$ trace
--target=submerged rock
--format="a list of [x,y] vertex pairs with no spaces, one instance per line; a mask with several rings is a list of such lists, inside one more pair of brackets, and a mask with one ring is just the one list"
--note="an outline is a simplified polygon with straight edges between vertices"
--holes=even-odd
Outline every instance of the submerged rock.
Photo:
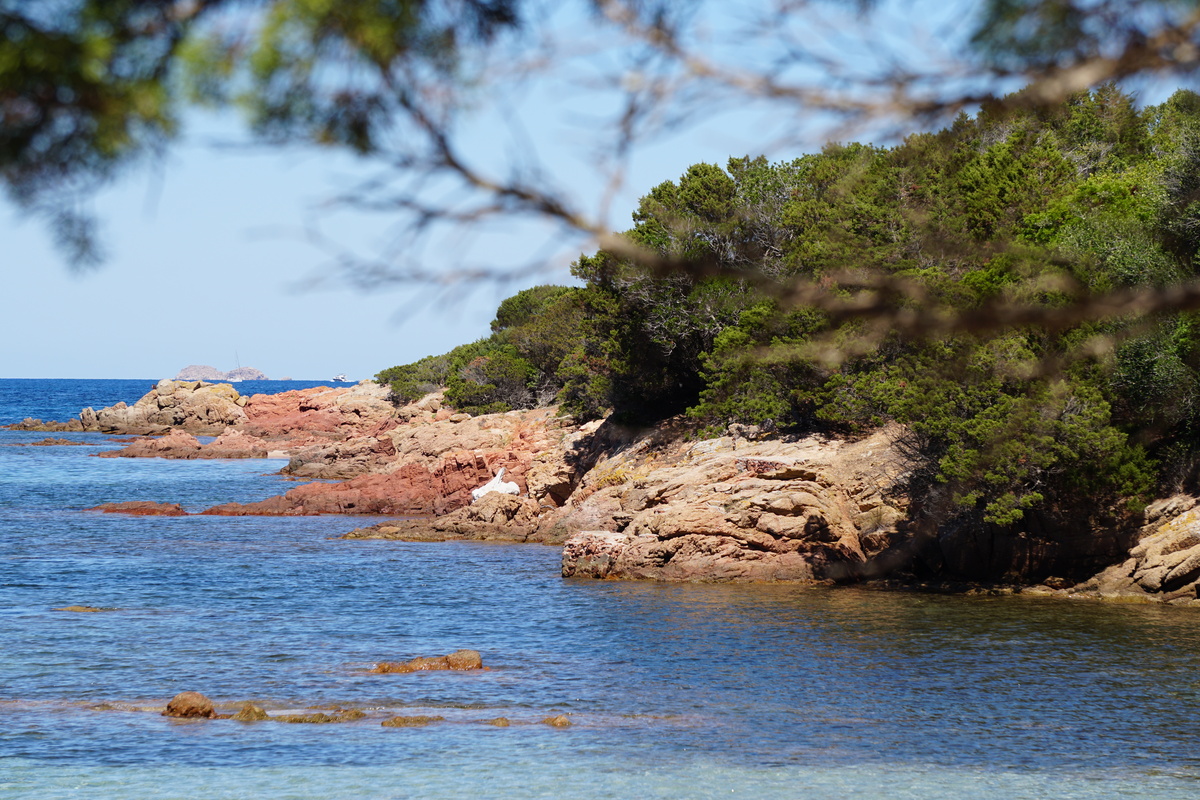
[[94,613],[117,610],[113,608],[107,608],[78,605],[71,605],[69,606],[56,608],[52,609],[56,611],[61,611],[81,613]]
[[339,717],[319,712],[308,714],[302,714],[282,715],[272,718],[276,721],[287,723],[300,724],[322,724],[335,723],[343,720]]
[[382,727],[398,728],[403,727],[421,727],[446,720],[441,716],[429,716],[416,715],[412,716],[395,716],[381,722]]
[[162,713],[163,716],[179,718],[212,718],[216,716],[215,707],[211,700],[199,692],[191,691],[184,691],[171,699]]
[[270,717],[265,710],[258,706],[251,703],[245,703],[239,711],[231,717],[232,719],[245,722],[269,720]]
[[453,670],[466,671],[484,669],[479,651],[469,650],[459,650],[444,656],[434,657],[420,657],[404,662],[380,662],[370,672],[380,674],[397,673],[401,674],[422,671]]
[[180,504],[146,501],[126,501],[124,502],[106,503],[85,510],[107,513],[114,513],[138,516],[183,516],[188,514]]
[[539,507],[535,501],[492,492],[477,502],[440,517],[433,518],[392,521],[353,530],[339,538],[348,539],[388,539],[408,541],[433,541],[466,540],[519,542],[545,541],[537,537]]

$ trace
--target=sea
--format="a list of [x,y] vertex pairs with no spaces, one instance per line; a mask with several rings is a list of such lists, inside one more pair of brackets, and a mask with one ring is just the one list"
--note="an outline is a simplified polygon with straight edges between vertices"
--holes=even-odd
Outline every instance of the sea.
[[[100,459],[95,454],[120,446],[104,435],[0,431],[0,798],[125,798],[143,800],[226,798],[727,798],[1194,798],[1200,795],[1200,612],[1190,609],[1015,596],[962,596],[790,585],[690,585],[562,579],[558,549],[539,545],[337,540],[365,520],[353,517],[128,517],[87,511],[103,501],[166,500],[196,511],[220,502],[259,500],[292,487],[272,460]],[[85,407],[136,401],[153,380],[0,380],[0,425],[30,417],[66,420]],[[200,690],[229,713],[250,701],[275,714],[358,709],[365,717],[332,724],[169,719],[157,713],[173,694]],[[463,647],[480,651],[487,671],[371,674],[375,662],[444,654]],[[383,727],[392,714],[444,717],[422,728]],[[282,390],[315,384],[240,384],[239,391]],[[108,609],[94,614],[56,610],[72,604]],[[78,444],[34,445],[52,435]],[[570,727],[542,724],[562,714]]]

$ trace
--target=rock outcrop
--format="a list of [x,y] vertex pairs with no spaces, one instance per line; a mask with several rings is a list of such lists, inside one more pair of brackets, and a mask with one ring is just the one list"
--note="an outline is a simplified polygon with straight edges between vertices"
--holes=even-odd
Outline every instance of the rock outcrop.
[[160,437],[145,437],[139,438],[120,450],[102,452],[96,455],[100,457],[164,457],[180,459],[187,459],[199,457],[201,449],[201,443],[196,437],[181,430],[173,430]]
[[1145,510],[1145,523],[1140,532],[1139,540],[1129,551],[1127,559],[1104,570],[1091,579],[1059,592],[1068,596],[1140,602],[1161,602],[1177,605],[1200,605],[1200,508],[1197,498],[1186,495],[1179,495],[1153,503]]
[[225,373],[209,365],[189,365],[178,372],[174,379],[178,381],[220,381],[225,379]]
[[[472,490],[487,482],[502,467],[524,495],[524,478],[536,455],[555,448],[572,427],[550,408],[454,419],[438,418],[438,414],[390,427],[385,424],[366,436],[361,443],[369,454],[362,457],[370,471],[340,483],[315,483],[298,486],[285,494],[256,503],[219,505],[203,513],[218,515],[280,515],[369,514],[396,516],[443,515],[470,504]],[[286,471],[297,470],[295,458]]]
[[[905,463],[894,444],[900,428],[884,428],[856,441],[821,436],[762,438],[734,425],[724,437],[692,441],[680,422],[650,430],[630,430],[604,421],[578,426],[552,408],[473,416],[445,408],[437,394],[397,409],[387,399],[387,389],[370,383],[243,397],[231,386],[163,380],[137,404],[81,413],[79,427],[114,432],[151,431],[167,435],[139,440],[106,456],[229,458],[290,454],[285,474],[322,479],[254,504],[226,503],[200,513],[215,515],[297,515],[342,514],[404,517],[351,531],[343,537],[438,541],[455,539],[563,544],[562,575],[569,577],[702,581],[855,581],[874,578],[1021,584],[1045,581],[1050,591],[1080,596],[1164,601],[1179,604],[1200,602],[1200,511],[1195,498],[1179,497],[1151,505],[1141,530],[1117,513],[1104,520],[1092,508],[1079,516],[1096,523],[1033,516],[1010,528],[954,523],[922,527],[909,516]],[[108,503],[94,509],[112,513],[182,515],[185,511],[174,503]],[[517,494],[485,493],[472,503],[473,492],[502,470]],[[215,441],[201,443],[203,431],[219,433]]]
[[884,431],[857,442],[811,437],[793,442],[739,442],[730,437],[655,447],[649,438],[595,465],[563,508],[541,521],[540,530],[563,528],[575,531],[565,542],[562,572],[565,577],[624,578],[688,581],[847,580],[857,578],[868,559],[901,535],[898,526],[906,517],[898,490],[904,468],[890,444],[895,431]]
[[211,384],[200,381],[179,381],[163,380],[131,407],[124,402],[96,411],[88,407],[81,412],[79,420],[84,430],[118,434],[149,435],[165,434],[174,427],[198,435],[216,435],[224,431],[226,427],[246,422],[247,418],[243,409],[247,400],[228,384]]
[[351,531],[340,538],[347,539],[388,539],[408,541],[439,541],[462,540],[519,542],[558,544],[563,540],[546,538],[549,534],[539,534],[538,516],[539,508],[535,500],[497,493],[490,493],[479,501],[444,515],[430,518],[390,521]]
[[243,432],[268,440],[289,439],[306,439],[315,443],[342,441],[352,436],[364,434],[395,415],[397,411],[390,401],[387,387],[365,381],[355,385],[335,388],[323,387],[272,394],[256,394],[247,399],[245,406],[245,421],[240,427]]
[[177,429],[161,437],[141,437],[120,450],[102,452],[96,455],[107,458],[122,457],[157,457],[177,459],[212,458],[265,458],[273,445],[255,436],[241,433],[237,428],[230,428],[212,441],[203,445],[196,437]]

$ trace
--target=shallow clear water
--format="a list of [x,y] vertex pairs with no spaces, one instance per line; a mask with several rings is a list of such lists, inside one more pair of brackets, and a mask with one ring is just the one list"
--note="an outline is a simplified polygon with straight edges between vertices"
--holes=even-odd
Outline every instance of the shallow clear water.
[[[175,501],[195,510],[220,501],[264,498],[291,485],[272,474],[279,462],[97,459],[89,455],[111,445],[101,436],[72,434],[88,446],[27,447],[45,434],[0,432],[0,798],[394,798],[468,793],[485,797],[1045,798],[1195,797],[1200,789],[1200,756],[1192,733],[1200,707],[1200,619],[1194,610],[1011,598],[966,598],[783,586],[687,586],[561,580],[553,547],[457,543],[348,542],[331,539],[362,521],[352,518],[132,518],[84,512],[98,502],[133,499]],[[197,689],[229,707],[250,699],[273,711],[329,704],[367,710],[365,721],[327,725],[168,720],[138,707],[157,706],[184,689]],[[490,672],[368,675],[372,663],[465,648],[480,650]],[[442,715],[447,722],[415,730],[382,728],[378,720],[390,713]],[[0,381],[0,422],[31,415],[11,412],[11,381]],[[559,712],[572,715],[573,727],[557,730],[536,723]],[[90,615],[52,610],[70,603],[117,609]],[[66,418],[91,401],[35,416]],[[494,729],[481,721],[506,715],[514,726]]]

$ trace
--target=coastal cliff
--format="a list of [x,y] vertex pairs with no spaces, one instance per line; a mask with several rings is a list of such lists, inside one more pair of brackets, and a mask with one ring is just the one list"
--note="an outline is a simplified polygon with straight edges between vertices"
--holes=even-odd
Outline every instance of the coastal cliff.
[[[385,388],[371,383],[244,397],[227,385],[163,380],[135,405],[83,411],[72,429],[145,435],[104,457],[226,458],[288,457],[282,473],[312,480],[278,496],[250,504],[226,503],[200,512],[207,515],[370,515],[400,517],[349,532],[343,537],[439,541],[458,539],[544,543],[563,546],[562,574],[574,578],[686,581],[811,581],[842,583],[878,580],[940,586],[991,585],[1036,587],[1037,593],[1193,604],[1200,589],[1200,512],[1194,498],[1182,496],[1152,504],[1142,516],[1044,520],[1032,514],[1021,526],[924,525],[908,494],[909,466],[895,443],[903,428],[893,425],[853,439],[823,435],[759,437],[735,425],[723,436],[696,440],[680,422],[633,430],[604,420],[580,425],[548,408],[473,416],[447,409],[437,393],[397,408]],[[491,494],[472,504],[471,492],[503,468],[520,496]],[[100,510],[133,513],[118,502]],[[181,513],[168,503],[162,513]]]

